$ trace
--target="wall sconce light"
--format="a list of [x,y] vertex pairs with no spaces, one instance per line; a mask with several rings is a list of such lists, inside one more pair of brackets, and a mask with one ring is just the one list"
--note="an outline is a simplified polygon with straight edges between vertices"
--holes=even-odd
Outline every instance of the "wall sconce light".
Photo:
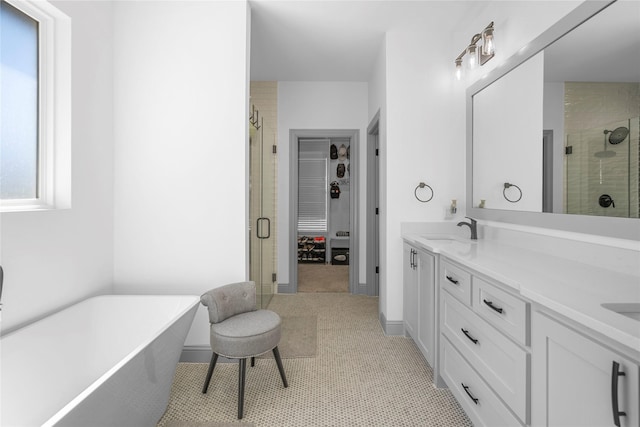
[[[455,59],[456,75],[457,80],[461,80],[463,71],[462,69],[463,57],[467,56],[466,66],[470,71],[476,68],[478,64],[482,66],[492,58],[495,54],[494,29],[492,21],[482,32],[474,35],[468,47]],[[478,44],[482,39],[482,44],[479,50],[478,48]]]

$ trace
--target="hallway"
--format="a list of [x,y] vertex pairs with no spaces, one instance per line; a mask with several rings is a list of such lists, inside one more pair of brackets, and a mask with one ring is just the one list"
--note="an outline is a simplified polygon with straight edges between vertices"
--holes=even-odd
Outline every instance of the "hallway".
[[308,264],[298,263],[298,292],[339,292],[337,293],[349,292],[349,265],[317,264]]

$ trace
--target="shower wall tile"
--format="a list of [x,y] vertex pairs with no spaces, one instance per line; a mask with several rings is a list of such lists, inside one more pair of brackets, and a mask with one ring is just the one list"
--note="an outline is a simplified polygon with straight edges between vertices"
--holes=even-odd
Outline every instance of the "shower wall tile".
[[[640,83],[609,83],[565,82],[565,142],[573,147],[573,154],[566,156],[565,185],[568,190],[565,196],[566,212],[578,214],[627,217],[638,217],[639,210],[640,152],[639,148],[640,136],[638,118],[640,114]],[[620,126],[629,127],[630,131],[628,139],[619,145],[605,144],[604,128],[612,130]],[[615,208],[603,208],[598,205],[598,198],[603,194],[610,194],[614,200]],[[606,150],[615,152],[617,156],[604,159],[596,158],[595,153],[603,150],[606,145]]]
[[575,131],[606,126],[613,122],[640,116],[640,83],[621,83],[565,82],[565,134],[571,134]]

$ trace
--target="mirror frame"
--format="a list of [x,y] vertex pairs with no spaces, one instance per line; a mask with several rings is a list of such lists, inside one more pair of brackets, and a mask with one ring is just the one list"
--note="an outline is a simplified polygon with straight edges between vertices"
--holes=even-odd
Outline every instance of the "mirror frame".
[[598,0],[596,1],[585,1],[506,61],[473,84],[466,90],[466,193],[467,215],[482,220],[501,222],[602,236],[632,240],[640,240],[640,221],[636,218],[617,218],[598,216],[536,212],[479,208],[473,206],[473,96],[505,75],[524,62],[543,50],[548,46],[607,7],[615,3],[615,0]]

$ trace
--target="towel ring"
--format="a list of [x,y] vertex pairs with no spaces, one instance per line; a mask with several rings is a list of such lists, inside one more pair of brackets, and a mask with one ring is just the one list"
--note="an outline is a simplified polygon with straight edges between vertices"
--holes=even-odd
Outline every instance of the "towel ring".
[[[426,203],[432,200],[434,196],[434,193],[433,188],[423,182],[420,182],[414,191],[414,194],[417,200],[423,203]],[[423,188],[424,188],[427,187],[431,192],[431,196],[426,200],[421,199],[418,195],[417,193],[418,189]]]
[[[512,203],[515,203],[521,200],[523,194],[522,191],[519,186],[518,186],[514,184],[505,182],[504,184],[503,193],[504,198],[508,201]],[[519,192],[519,196],[517,199],[513,200],[508,198],[506,194],[506,189],[510,188],[511,187],[515,187]]]

